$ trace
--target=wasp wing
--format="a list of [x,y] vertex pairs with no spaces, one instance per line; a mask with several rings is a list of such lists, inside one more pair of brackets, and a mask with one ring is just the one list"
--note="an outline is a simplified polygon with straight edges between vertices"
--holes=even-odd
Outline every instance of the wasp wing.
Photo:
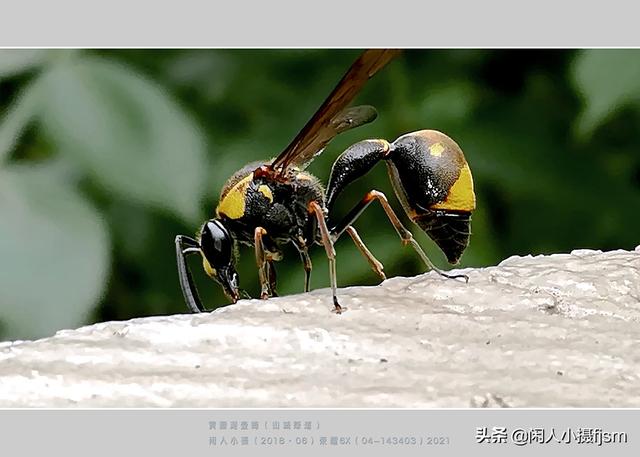
[[398,54],[400,50],[371,49],[362,53],[351,66],[335,88],[309,121],[282,153],[272,162],[271,167],[283,173],[290,165],[304,167],[318,154],[322,152],[325,147],[337,134],[375,120],[377,114],[374,108],[370,106],[361,106],[345,109],[351,102],[367,81],[371,77],[388,63],[394,56]]

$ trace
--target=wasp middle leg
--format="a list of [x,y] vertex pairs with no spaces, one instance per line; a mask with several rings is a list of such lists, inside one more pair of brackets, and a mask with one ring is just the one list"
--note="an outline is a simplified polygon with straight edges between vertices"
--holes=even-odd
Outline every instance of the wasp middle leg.
[[305,272],[304,287],[304,293],[309,292],[310,288],[310,279],[312,268],[312,263],[307,250],[305,246],[305,248],[298,248],[303,263],[303,267]]
[[267,260],[268,279],[271,296],[276,297],[278,296],[276,289],[277,282],[277,278],[275,266],[275,262],[272,260]]
[[337,297],[337,286],[336,263],[336,256],[331,235],[326,223],[324,213],[319,203],[315,201],[311,201],[308,206],[308,210],[316,217],[321,236],[322,243],[325,249],[329,261],[330,277],[334,310],[337,314],[341,314],[345,309],[339,303]]

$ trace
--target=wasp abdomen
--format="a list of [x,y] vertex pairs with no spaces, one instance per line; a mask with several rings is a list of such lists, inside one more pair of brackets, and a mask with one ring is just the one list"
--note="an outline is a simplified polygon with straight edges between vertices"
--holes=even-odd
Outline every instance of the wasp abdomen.
[[388,170],[394,189],[408,216],[431,237],[445,254],[450,263],[457,263],[468,243],[470,231],[470,214],[475,208],[475,197],[471,172],[461,149],[453,140],[443,133],[432,130],[423,130],[401,136],[391,146],[391,152],[387,157]]
[[430,238],[434,240],[446,256],[449,263],[454,264],[458,262],[469,242],[471,213],[426,212],[425,214],[418,215],[413,219],[415,223],[427,233]]
[[378,140],[365,140],[357,143],[351,146],[343,152],[333,164],[327,189],[326,201],[328,209],[331,210],[337,197],[344,189],[349,184],[364,175],[374,167],[390,150],[390,146],[388,142],[384,140],[376,139]]

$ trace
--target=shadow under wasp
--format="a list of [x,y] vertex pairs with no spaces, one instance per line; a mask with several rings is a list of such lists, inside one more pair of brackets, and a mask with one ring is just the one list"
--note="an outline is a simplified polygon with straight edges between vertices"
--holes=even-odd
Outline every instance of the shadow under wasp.
[[423,130],[402,135],[391,143],[382,139],[365,140],[348,147],[334,162],[325,193],[319,180],[304,170],[314,157],[321,153],[330,141],[338,134],[373,121],[378,114],[372,106],[347,107],[367,81],[390,61],[400,51],[376,49],[363,52],[355,61],[322,105],[284,151],[273,160],[249,163],[233,174],[223,186],[215,217],[205,222],[194,239],[180,234],[175,239],[180,285],[187,305],[194,312],[205,312],[186,262],[187,254],[201,255],[204,271],[222,286],[225,293],[234,303],[240,298],[239,279],[235,267],[238,243],[254,247],[261,288],[261,299],[276,295],[276,272],[274,262],[282,259],[282,246],[291,242],[300,254],[305,272],[304,292],[308,291],[312,267],[308,249],[315,244],[323,246],[329,261],[329,270],[334,311],[340,314],[343,310],[337,296],[336,259],[334,242],[346,232],[375,272],[385,280],[383,266],[368,249],[352,225],[373,201],[378,201],[404,244],[412,246],[427,266],[447,278],[468,278],[464,275],[449,275],[437,269],[395,213],[384,194],[375,190],[369,191],[352,210],[337,222],[333,222],[332,209],[338,196],[352,182],[365,174],[381,161],[386,163],[394,191],[409,218],[433,239],[452,264],[457,263],[469,242],[471,213],[475,208],[475,197],[471,172],[461,149],[451,138],[436,130]]

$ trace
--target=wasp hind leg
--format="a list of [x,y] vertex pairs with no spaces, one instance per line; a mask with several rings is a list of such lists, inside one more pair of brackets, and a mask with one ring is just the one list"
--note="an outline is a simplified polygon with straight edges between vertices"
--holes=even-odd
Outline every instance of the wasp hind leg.
[[384,281],[386,278],[383,265],[370,251],[360,237],[358,233],[354,227],[350,225],[345,230],[350,236],[354,243],[358,249],[368,262],[375,273]]
[[200,253],[200,247],[197,241],[189,237],[182,235],[178,235],[175,239],[177,262],[180,284],[184,298],[190,310],[194,313],[207,312],[201,302],[194,282],[186,260],[186,256],[195,253]]
[[369,205],[374,201],[379,201],[391,223],[400,237],[403,245],[411,245],[428,267],[444,277],[452,279],[461,278],[468,282],[468,276],[463,274],[451,275],[444,272],[437,268],[429,258],[414,238],[410,231],[406,229],[391,207],[385,195],[381,192],[373,190],[366,194],[364,198],[344,217],[342,221],[331,228],[331,235],[334,240],[339,238],[358,218]]
[[341,314],[347,308],[343,308],[339,303],[337,297],[336,255],[335,251],[329,229],[328,229],[323,211],[319,203],[313,201],[309,203],[308,209],[310,213],[314,214],[317,220],[319,229],[320,229],[321,239],[329,261],[330,277],[334,310],[337,314]]

